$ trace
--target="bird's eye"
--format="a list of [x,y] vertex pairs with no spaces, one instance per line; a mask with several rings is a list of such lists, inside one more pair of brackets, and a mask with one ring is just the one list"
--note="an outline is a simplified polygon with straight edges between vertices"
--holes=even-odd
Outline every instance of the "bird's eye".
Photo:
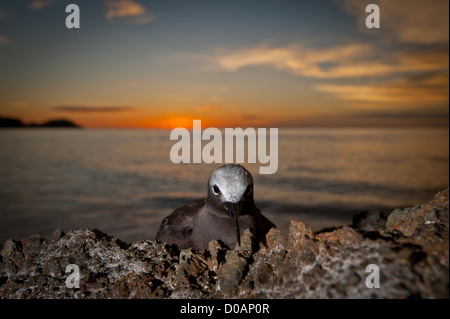
[[252,190],[252,186],[251,185],[247,186],[247,187],[245,191],[246,196],[247,195],[251,194]]
[[213,188],[214,193],[218,195],[221,193],[219,187],[216,185],[214,185]]

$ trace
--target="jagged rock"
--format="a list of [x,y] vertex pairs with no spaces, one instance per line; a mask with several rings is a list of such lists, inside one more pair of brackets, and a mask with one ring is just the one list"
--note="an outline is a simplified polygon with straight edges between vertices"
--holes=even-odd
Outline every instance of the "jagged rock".
[[353,217],[353,222],[352,227],[358,230],[364,234],[378,233],[381,230],[385,228],[387,216],[383,212],[377,211],[365,211]]
[[225,294],[234,294],[236,290],[244,275],[245,268],[247,265],[247,260],[239,254],[238,250],[231,250],[227,252],[226,262],[219,272],[218,279],[218,287],[221,292]]
[[418,212],[422,206],[418,205],[411,208],[400,209],[396,209],[389,215],[387,219],[386,226],[388,232],[394,234],[399,234],[408,237],[412,236],[417,227],[424,220],[419,220],[424,216],[419,216]]
[[[0,277],[8,277],[0,287],[0,296],[4,298],[117,298],[135,296],[139,294],[143,296],[163,295],[158,290],[171,289],[173,283],[161,281],[173,276],[175,272],[175,266],[178,262],[178,258],[167,245],[150,242],[139,242],[132,245],[128,245],[95,229],[91,230],[83,229],[69,232],[58,240],[41,240],[37,235],[22,241],[22,245],[9,239],[2,250],[3,263],[7,265]],[[79,267],[81,280],[79,289],[68,288],[65,283],[67,278],[66,267],[70,264],[75,264]],[[145,278],[147,293],[144,293],[136,280],[140,276]],[[12,264],[16,267],[7,267]]]
[[[410,208],[394,210],[388,217],[378,212],[362,213],[354,218],[352,227],[346,226],[314,233],[309,226],[299,221],[292,221],[287,235],[275,227],[266,235],[266,245],[256,246],[251,232],[247,229],[241,239],[241,246],[237,245],[233,250],[228,249],[219,241],[212,241],[207,251],[196,253],[191,250],[178,251],[175,247],[152,241],[143,241],[127,244],[96,229],[82,229],[70,231],[66,234],[57,229],[48,240],[36,234],[16,242],[11,239],[5,242],[1,251],[0,268],[0,298],[406,298],[410,297],[429,298],[448,298],[449,268],[449,250],[448,189],[438,193],[432,201]],[[69,275],[66,266],[76,264],[80,272],[80,288],[71,288],[65,283]],[[369,288],[367,284],[372,268],[368,265],[377,265],[380,276],[380,288]]]
[[220,243],[219,241],[215,240],[214,240],[209,243],[209,249],[211,256],[209,260],[208,265],[209,269],[214,272],[217,273],[220,264],[225,260],[226,250],[225,246]]
[[384,235],[395,237],[398,236],[398,241],[402,243],[418,244],[424,246],[431,244],[440,243],[440,238],[448,242],[449,228],[448,189],[437,193],[433,200],[424,204],[417,205],[411,208],[406,208],[402,210],[396,209],[388,216]]

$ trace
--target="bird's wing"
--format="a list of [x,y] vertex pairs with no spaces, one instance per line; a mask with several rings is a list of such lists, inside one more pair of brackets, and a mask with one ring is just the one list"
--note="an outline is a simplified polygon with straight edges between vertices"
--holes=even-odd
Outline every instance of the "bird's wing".
[[263,228],[263,232],[266,233],[272,228],[276,228],[276,225],[261,213],[260,214],[260,221]]
[[163,220],[158,230],[156,238],[157,241],[164,242],[177,245],[179,249],[183,249],[192,247],[191,236],[196,217],[206,203],[206,200],[202,200],[188,204],[178,208]]
[[265,244],[266,244],[266,240],[265,238],[266,234],[270,231],[271,228],[276,228],[276,225],[272,222],[266,217],[264,216],[258,208],[256,208],[255,215],[257,216],[256,221],[257,219],[258,229],[256,237],[257,235],[258,240]]

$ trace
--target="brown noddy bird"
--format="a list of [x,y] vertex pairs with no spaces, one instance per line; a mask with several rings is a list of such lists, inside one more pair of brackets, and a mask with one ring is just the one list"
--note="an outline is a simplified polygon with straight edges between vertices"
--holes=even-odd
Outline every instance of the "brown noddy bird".
[[246,228],[250,228],[257,240],[265,244],[265,235],[272,227],[276,227],[271,221],[261,214],[260,210],[255,206],[253,194],[253,177],[242,165],[230,164],[219,167],[211,174],[208,181],[207,199],[188,204],[178,208],[163,220],[157,232],[156,241],[174,244],[180,249],[192,248],[197,251],[208,248],[210,240],[220,240],[230,248],[234,248],[237,242],[240,246],[240,238]]

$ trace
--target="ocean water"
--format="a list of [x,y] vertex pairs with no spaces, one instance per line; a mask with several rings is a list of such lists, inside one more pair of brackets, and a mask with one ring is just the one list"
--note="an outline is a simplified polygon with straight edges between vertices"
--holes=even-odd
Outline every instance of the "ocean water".
[[[158,130],[136,130],[0,129],[0,244],[9,238],[19,239],[38,232],[47,237],[58,227],[66,231],[81,227],[96,228],[128,242],[144,239],[154,240],[160,221],[180,205],[206,197],[206,187],[209,174],[221,164],[173,164],[170,159],[170,149],[175,142],[169,139],[170,131]],[[377,209],[388,212],[397,207],[405,207],[431,200],[435,192],[448,187],[449,181],[449,128],[384,129],[279,129],[279,145],[278,172],[272,175],[259,175],[260,164],[243,164],[253,173],[255,201],[264,214],[286,232],[291,219],[298,219],[311,225],[315,231],[325,228],[351,224],[353,215],[361,211]]]

